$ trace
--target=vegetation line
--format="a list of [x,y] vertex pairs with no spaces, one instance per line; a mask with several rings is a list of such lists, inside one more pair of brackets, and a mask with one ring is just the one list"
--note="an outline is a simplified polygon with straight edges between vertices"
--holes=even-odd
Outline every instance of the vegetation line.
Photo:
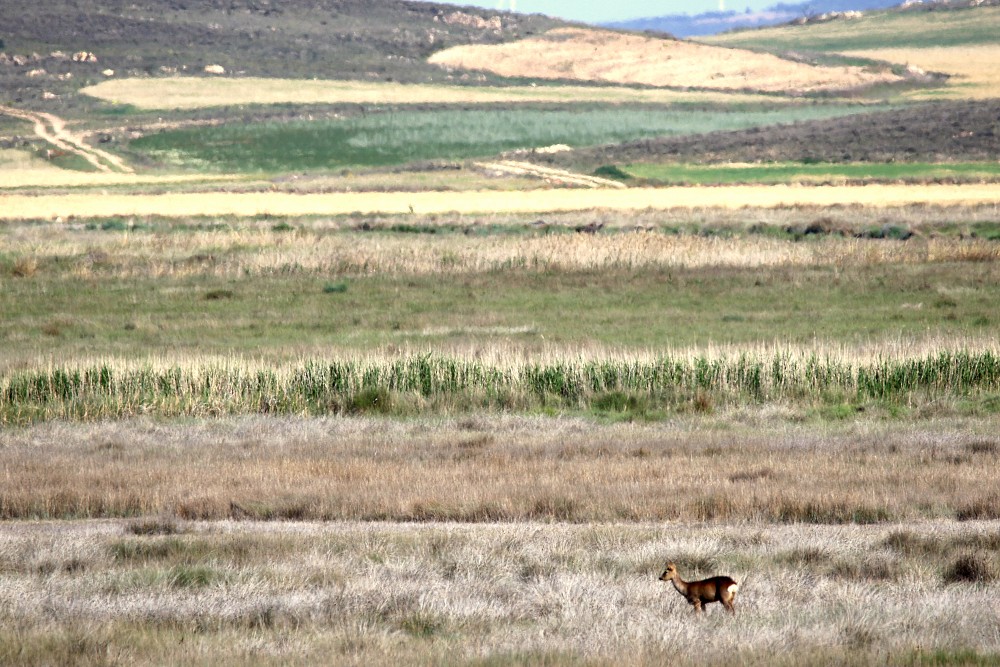
[[665,357],[649,361],[617,360],[571,360],[542,363],[491,364],[428,354],[389,360],[312,360],[285,368],[225,366],[122,367],[111,364],[14,372],[0,379],[0,423],[23,423],[54,418],[78,420],[117,418],[153,413],[165,416],[272,413],[282,414],[379,413],[407,412],[411,408],[462,412],[470,409],[535,410],[547,407],[625,412],[692,404],[706,410],[717,402],[731,404],[783,401],[818,403],[873,400],[892,402],[912,400],[914,393],[931,397],[1000,391],[1000,357],[991,352],[956,351],[910,359],[883,359],[868,363],[854,363],[816,357],[798,358],[787,354],[681,359]]

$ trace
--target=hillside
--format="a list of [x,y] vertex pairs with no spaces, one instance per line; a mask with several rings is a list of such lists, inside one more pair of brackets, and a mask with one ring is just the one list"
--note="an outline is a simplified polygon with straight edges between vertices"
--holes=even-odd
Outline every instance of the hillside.
[[[78,0],[54,0],[41,3],[26,0],[4,0],[0,35],[6,56],[0,59],[0,102],[34,105],[48,92],[46,108],[59,107],[57,97],[106,78],[105,70],[113,71],[115,77],[203,73],[205,66],[220,65],[226,72],[269,77],[348,79],[371,81],[438,82],[452,80],[447,73],[426,63],[426,57],[438,50],[458,44],[496,44],[525,37],[567,24],[539,15],[530,16],[403,0],[296,0],[288,3],[269,0]],[[74,62],[69,55],[79,52],[95,54],[92,62]]]
[[874,85],[900,82],[901,77],[884,68],[849,66],[823,67],[745,50],[708,46],[688,41],[659,38],[592,29],[565,28],[506,44],[457,46],[435,53],[428,61],[449,69],[491,73],[506,77],[533,77],[550,79],[670,87],[761,91],[799,95],[819,91],[841,91]]
[[808,58],[843,57],[896,63],[907,66],[910,72],[918,74],[922,71],[947,74],[950,79],[944,88],[911,92],[905,96],[913,100],[952,99],[987,99],[1000,97],[1000,76],[996,64],[1000,48],[996,39],[1000,31],[1000,0],[957,0],[949,3],[919,3],[884,11],[866,13],[858,18],[808,22],[803,24],[734,32],[702,39],[702,43],[737,48],[748,48],[791,57]]
[[984,102],[954,102],[930,104],[869,114],[690,136],[668,137],[589,149],[567,154],[532,156],[537,162],[590,170],[600,165],[650,162],[717,163],[788,162],[817,163],[856,163],[993,161],[1000,152],[1000,132],[996,129],[1000,114],[1000,100]]

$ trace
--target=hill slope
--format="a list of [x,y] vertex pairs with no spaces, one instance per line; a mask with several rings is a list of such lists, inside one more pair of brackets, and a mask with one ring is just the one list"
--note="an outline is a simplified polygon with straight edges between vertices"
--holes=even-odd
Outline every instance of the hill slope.
[[472,45],[449,48],[430,57],[429,62],[450,68],[487,72],[508,77],[532,76],[540,78],[675,87],[689,87],[725,90],[748,90],[800,94],[808,92],[846,90],[871,85],[897,82],[902,79],[890,71],[858,67],[822,67],[780,58],[773,55],[704,45],[686,41],[656,38],[592,29],[564,28],[550,31],[542,35],[500,45]]
[[870,114],[691,136],[671,137],[582,150],[569,154],[532,156],[536,162],[588,169],[604,164],[626,164],[644,162],[718,163],[787,162],[933,162],[992,161],[1000,151],[1000,101],[938,103]]
[[[426,63],[426,57],[437,50],[458,44],[498,44],[567,24],[539,15],[529,16],[422,2],[395,0],[113,0],[4,0],[0,36],[8,57],[0,60],[0,87],[7,102],[27,104],[42,97],[44,91],[59,95],[104,78],[103,71],[110,68],[117,76],[201,73],[206,65],[220,65],[228,72],[271,77],[345,79],[417,82],[449,80],[448,73]],[[73,62],[67,55],[80,51],[95,53],[95,62]],[[14,55],[25,62],[15,65]]]

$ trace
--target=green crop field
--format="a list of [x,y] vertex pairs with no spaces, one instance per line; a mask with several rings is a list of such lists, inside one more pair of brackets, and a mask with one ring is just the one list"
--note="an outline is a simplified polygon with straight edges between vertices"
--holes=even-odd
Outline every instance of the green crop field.
[[422,160],[451,159],[491,156],[503,151],[561,144],[581,146],[620,142],[666,135],[689,134],[842,116],[879,109],[871,107],[835,105],[782,108],[775,110],[679,110],[648,108],[514,109],[480,109],[417,111],[393,111],[346,119],[303,122],[234,124],[166,131],[132,141],[128,148],[166,165],[205,170],[244,171],[271,171],[393,165]]
[[1000,174],[1000,163],[887,163],[883,164],[867,163],[842,164],[763,163],[746,165],[648,164],[632,164],[620,168],[630,176],[664,184],[693,184],[704,185],[750,183],[770,184],[783,183],[805,183],[851,181],[913,181],[922,182],[935,180],[966,181],[996,180]]

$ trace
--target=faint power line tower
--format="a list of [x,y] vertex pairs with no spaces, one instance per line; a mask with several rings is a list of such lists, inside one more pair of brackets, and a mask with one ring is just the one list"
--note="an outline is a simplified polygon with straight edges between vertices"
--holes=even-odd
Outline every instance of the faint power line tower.
[[498,0],[497,7],[498,10],[506,10],[512,12],[516,12],[516,0]]

